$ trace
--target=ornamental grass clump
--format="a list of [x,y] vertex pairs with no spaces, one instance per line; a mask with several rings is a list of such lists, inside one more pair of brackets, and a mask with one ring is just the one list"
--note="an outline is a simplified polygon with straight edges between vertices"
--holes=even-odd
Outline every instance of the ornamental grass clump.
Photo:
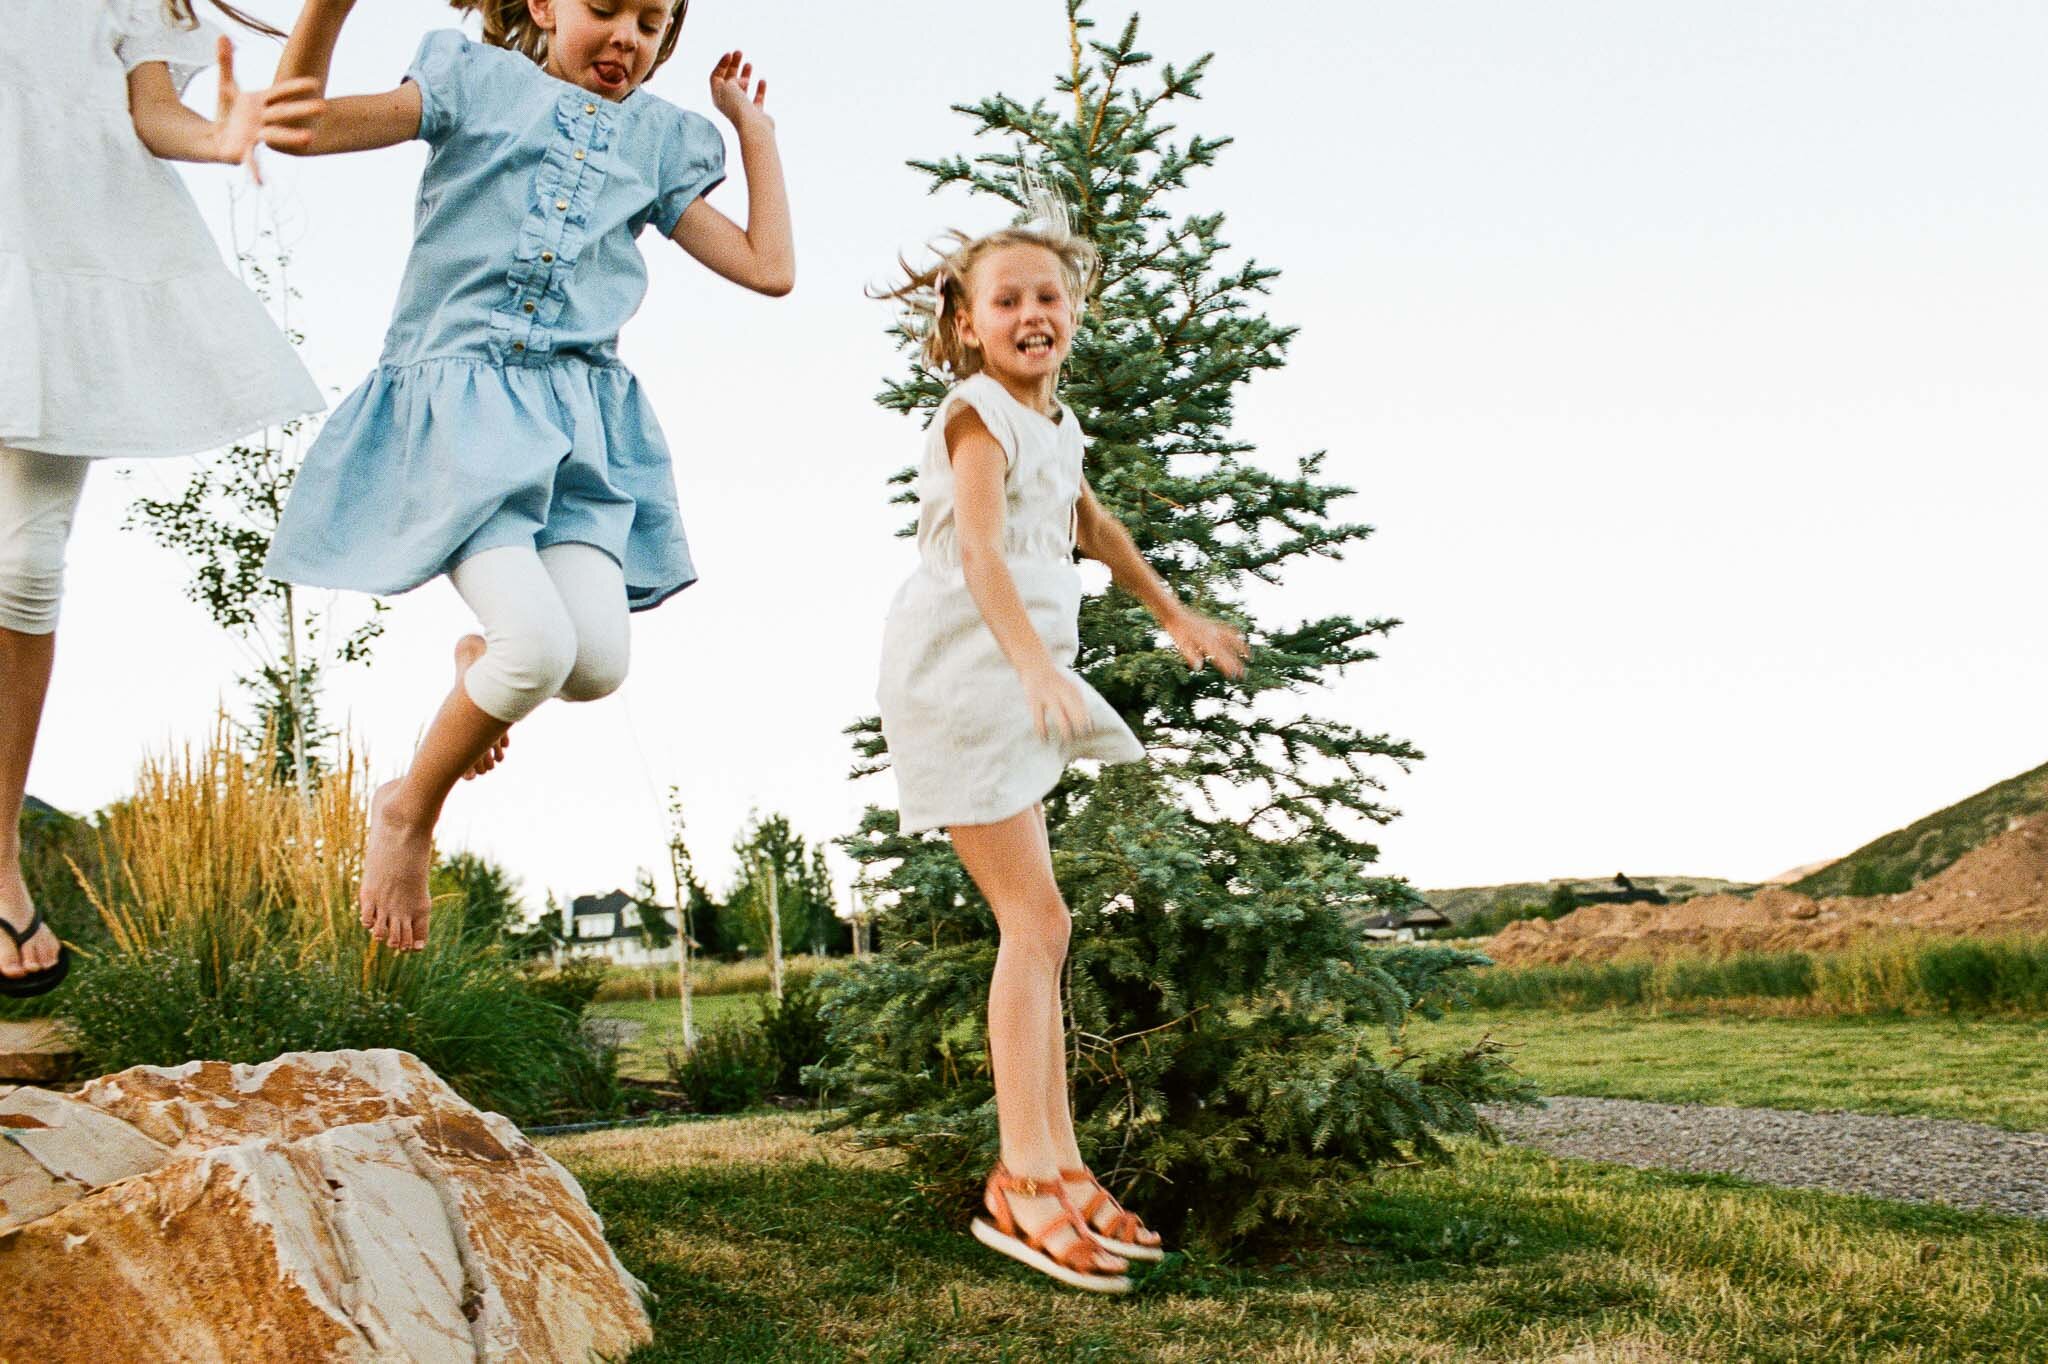
[[246,755],[220,730],[208,742],[146,759],[133,794],[102,819],[99,866],[79,877],[109,933],[68,991],[67,1014],[88,1066],[96,1072],[201,1059],[256,1063],[287,1051],[391,1046],[415,1053],[472,1102],[521,1120],[615,1110],[618,1096],[611,1055],[585,1037],[578,1012],[538,992],[494,944],[464,939],[455,905],[438,901],[428,947],[417,954],[390,953],[371,942],[355,910],[366,822],[366,764],[346,750],[303,799],[267,754]]

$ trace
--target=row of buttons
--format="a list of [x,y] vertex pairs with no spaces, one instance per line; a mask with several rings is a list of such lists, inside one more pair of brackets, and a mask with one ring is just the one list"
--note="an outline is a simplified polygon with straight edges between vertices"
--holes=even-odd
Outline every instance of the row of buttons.
[[[557,257],[552,250],[544,250],[538,258],[543,265],[552,265]],[[570,207],[570,201],[566,198],[558,198],[553,205],[557,211],[566,213]],[[530,299],[523,302],[522,307],[524,313],[531,315],[537,311],[537,303]],[[593,102],[584,104],[583,111],[586,116],[595,116],[599,107]],[[525,341],[514,341],[511,348],[516,353],[523,353],[528,349]],[[586,160],[586,149],[578,148],[573,151],[573,158],[579,162]]]

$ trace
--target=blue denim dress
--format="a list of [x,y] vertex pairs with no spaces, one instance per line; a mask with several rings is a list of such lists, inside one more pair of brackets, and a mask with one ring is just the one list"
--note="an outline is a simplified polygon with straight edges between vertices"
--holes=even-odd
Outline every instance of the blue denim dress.
[[386,594],[408,591],[481,550],[513,545],[590,544],[614,556],[623,568],[631,610],[649,609],[696,579],[679,514],[669,451],[641,385],[616,357],[616,333],[642,302],[648,278],[635,238],[649,225],[667,237],[691,203],[723,180],[724,141],[709,121],[640,90],[616,104],[553,77],[522,55],[442,30],[426,36],[407,75],[423,98],[419,137],[432,148],[421,182],[413,247],[379,366],[333,413],[305,458],[270,550],[265,571],[281,581]]

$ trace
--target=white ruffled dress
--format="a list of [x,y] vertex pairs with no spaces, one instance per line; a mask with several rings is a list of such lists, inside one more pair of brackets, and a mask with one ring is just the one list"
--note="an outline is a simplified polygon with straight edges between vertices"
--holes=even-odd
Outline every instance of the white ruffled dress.
[[[899,790],[900,827],[906,832],[999,822],[1030,808],[1053,789],[1071,760],[1127,762],[1142,760],[1145,750],[1117,712],[1073,668],[1079,650],[1078,617],[1083,585],[1074,564],[1076,506],[1083,484],[1084,442],[1075,414],[1063,405],[1057,422],[1018,401],[991,376],[977,373],[951,389],[930,426],[917,480],[919,566],[896,593],[885,626],[878,693],[882,724]],[[945,435],[945,424],[960,404],[973,406],[1006,455],[1004,558],[1033,625],[1059,668],[1080,688],[1092,729],[1070,740],[1039,736],[1018,673],[1002,652],[964,580],[955,521],[955,483]]]
[[128,112],[127,73],[147,61],[165,61],[180,89],[214,61],[215,31],[171,22],[159,0],[7,0],[0,32],[0,445],[63,456],[138,458],[199,453],[325,406],[318,389],[261,302],[233,275],[176,172],[141,145]]

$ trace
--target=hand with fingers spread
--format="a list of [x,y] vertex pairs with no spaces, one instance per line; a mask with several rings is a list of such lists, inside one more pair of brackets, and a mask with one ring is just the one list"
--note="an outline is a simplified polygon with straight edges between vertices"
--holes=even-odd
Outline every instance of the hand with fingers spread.
[[1241,630],[1230,624],[1184,608],[1170,614],[1161,623],[1191,671],[1199,671],[1207,663],[1213,663],[1223,675],[1236,680],[1245,674],[1250,648]]
[[1045,668],[1025,674],[1022,679],[1027,702],[1037,734],[1043,739],[1056,737],[1065,743],[1092,732],[1094,725],[1079,687],[1062,672],[1048,664]]
[[[766,79],[753,82],[753,65],[745,60],[743,52],[735,50],[722,55],[710,76],[711,96],[715,108],[737,127],[742,127],[744,119],[760,119],[772,127],[774,119],[765,112]],[[750,96],[749,84],[754,85]]]
[[257,91],[242,91],[234,75],[233,43],[225,35],[218,40],[217,55],[219,70],[218,114],[213,124],[213,150],[220,163],[246,165],[258,185],[263,182],[256,148],[266,145],[286,151],[304,151],[312,145],[315,127],[326,108],[318,80],[310,78],[287,80]]

